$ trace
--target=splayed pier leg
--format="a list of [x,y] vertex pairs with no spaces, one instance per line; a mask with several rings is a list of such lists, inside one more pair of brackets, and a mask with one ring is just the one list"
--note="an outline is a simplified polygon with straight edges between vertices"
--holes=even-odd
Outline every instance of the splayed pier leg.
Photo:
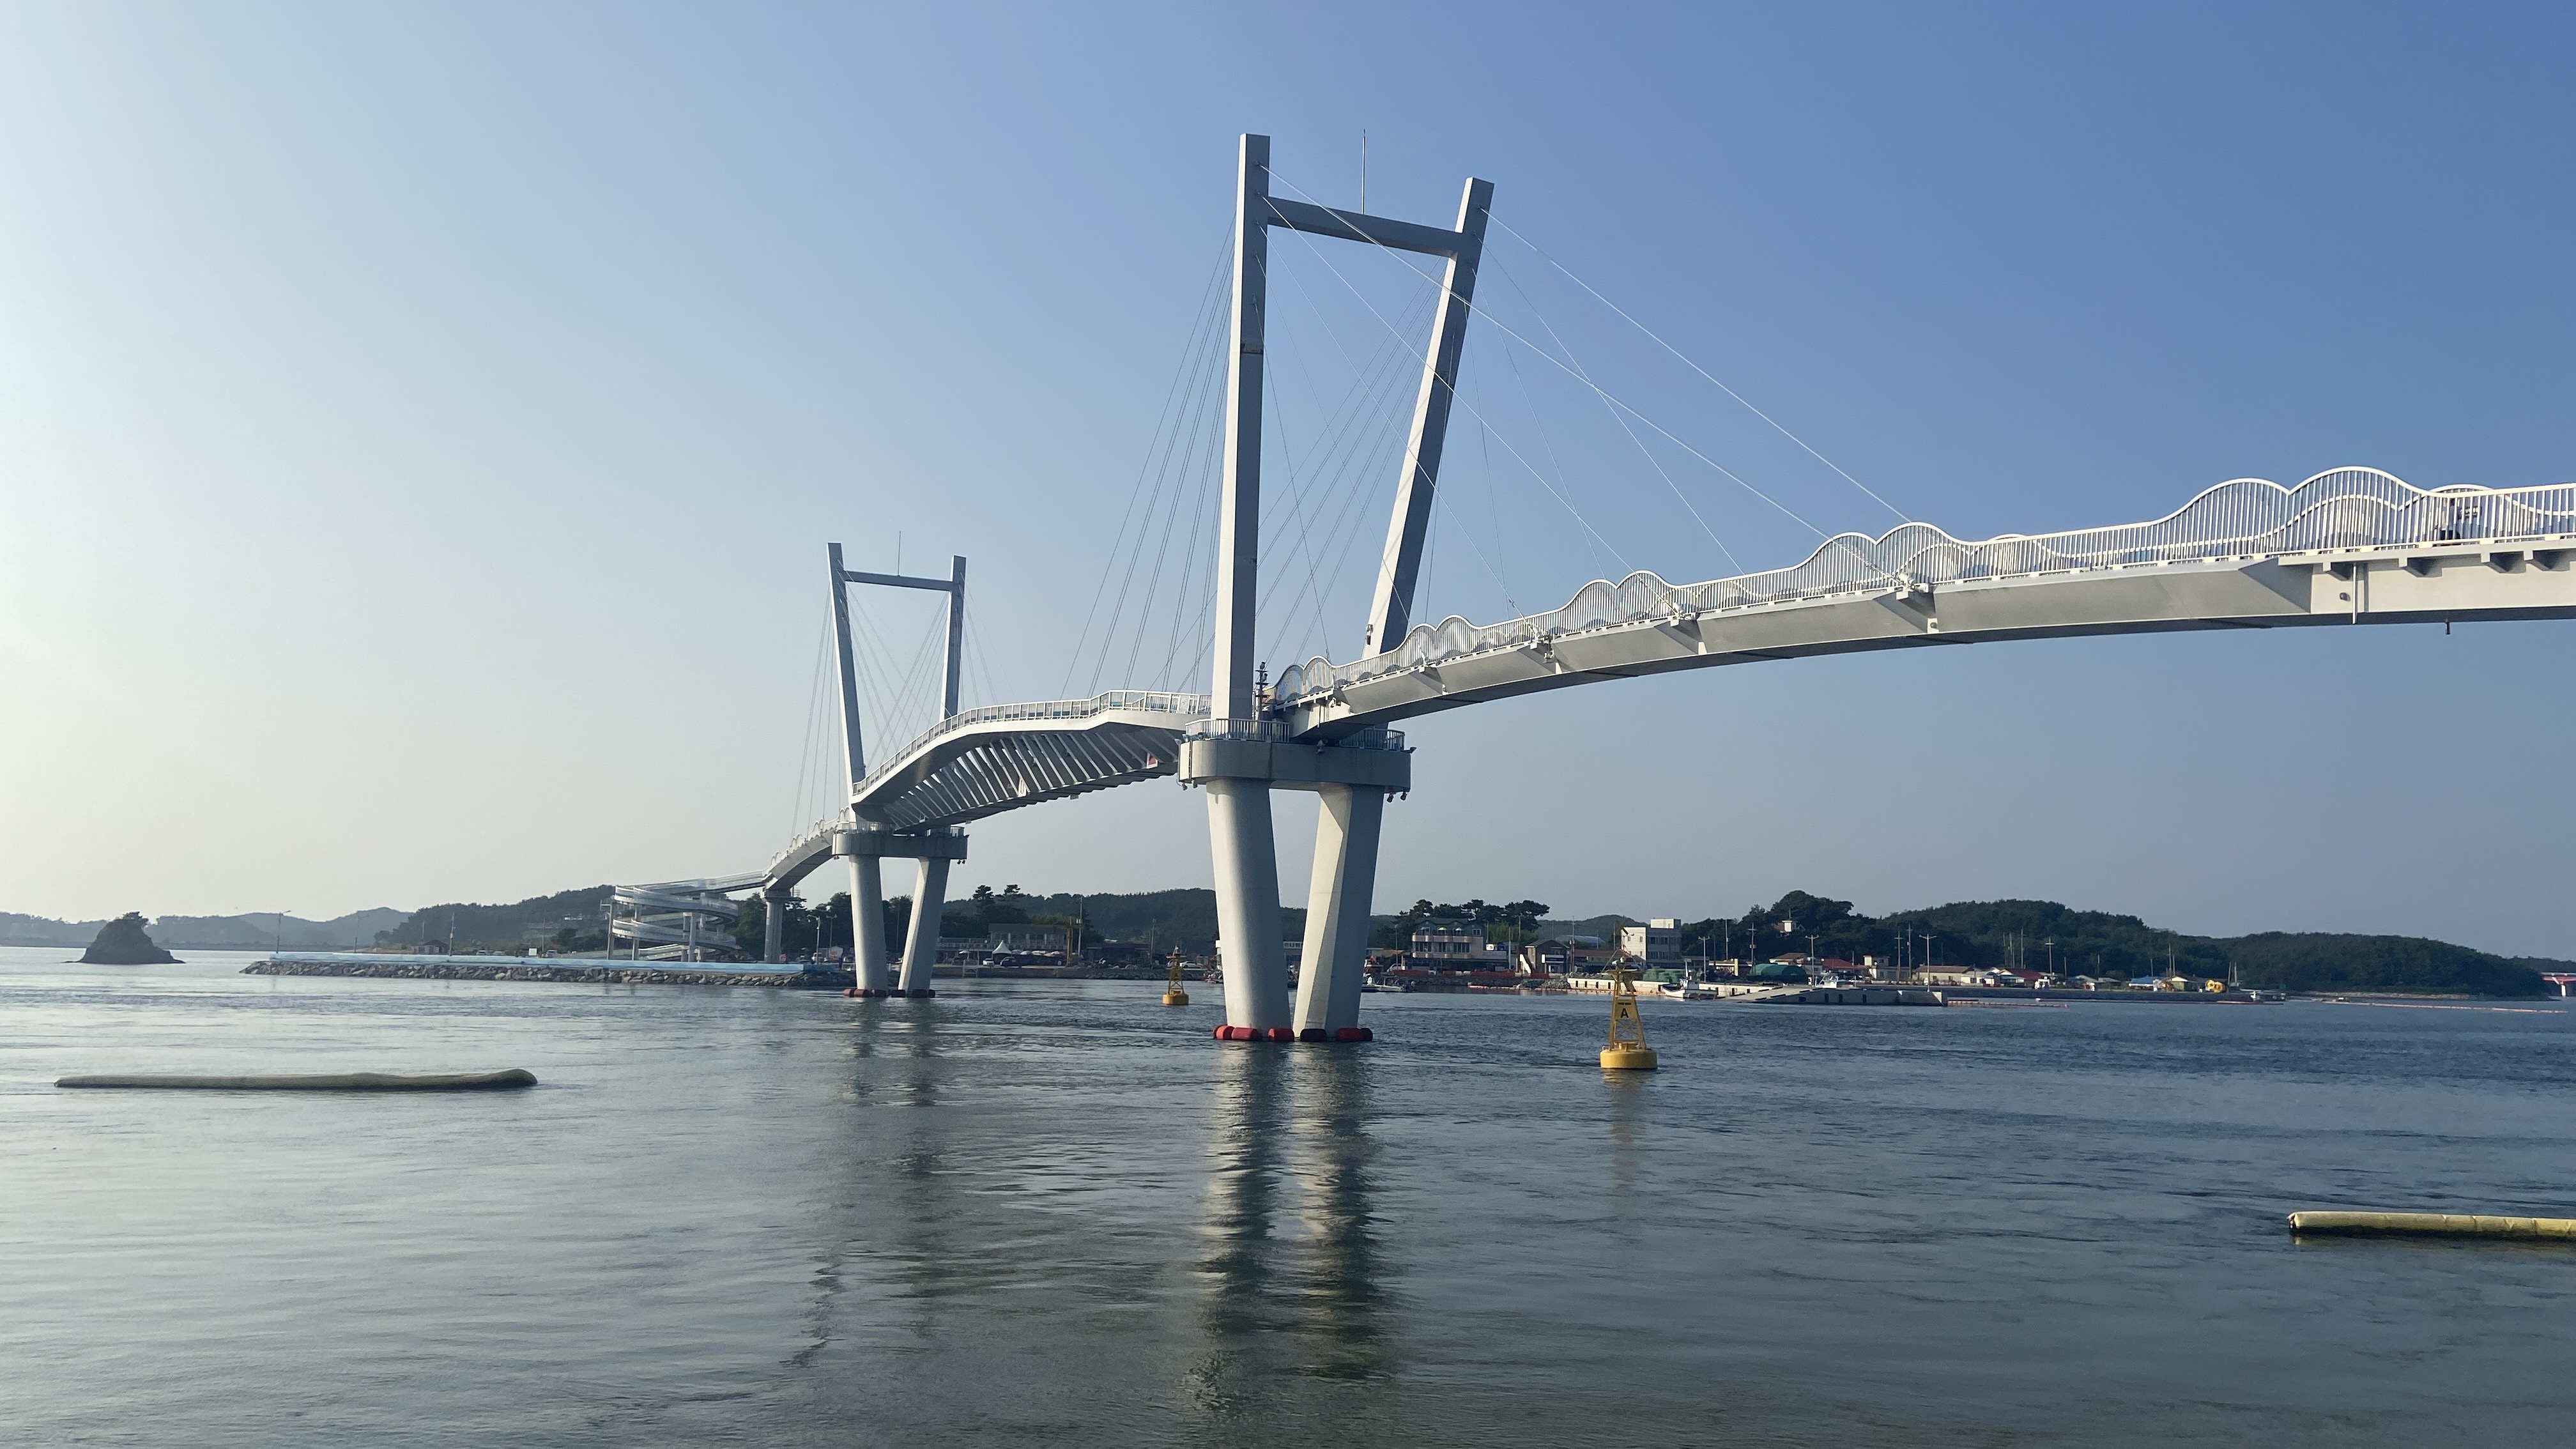
[[1302,970],[1294,1024],[1300,1040],[1334,1040],[1357,1028],[1366,957],[1374,879],[1385,796],[1379,788],[1328,783],[1319,788],[1320,807],[1312,878],[1306,916]]
[[1290,1026],[1269,781],[1258,779],[1219,778],[1206,781],[1220,934],[1220,956],[1228,1027],[1285,1036]]
[[932,984],[949,866],[948,858],[937,857],[920,860],[899,986],[900,993],[908,997],[926,997],[933,994]]
[[881,860],[874,856],[849,855],[856,989],[864,994],[883,995],[888,991],[888,965],[883,914]]

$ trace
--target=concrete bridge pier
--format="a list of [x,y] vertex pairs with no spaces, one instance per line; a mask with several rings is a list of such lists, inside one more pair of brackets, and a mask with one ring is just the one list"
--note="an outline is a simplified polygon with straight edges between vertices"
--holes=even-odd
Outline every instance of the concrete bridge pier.
[[1320,808],[1294,1025],[1301,1040],[1327,1040],[1357,1026],[1366,960],[1374,880],[1385,793],[1377,788],[1328,783],[1318,789]]
[[[1344,742],[1284,740],[1266,721],[1210,721],[1206,731],[1183,739],[1179,776],[1207,789],[1227,1014],[1221,1033],[1237,1040],[1334,1040],[1342,1028],[1356,1028],[1380,825],[1386,795],[1410,789],[1410,753],[1395,732],[1374,729]],[[1270,792],[1276,788],[1315,790],[1324,797],[1306,934],[1305,972],[1297,1003],[1288,999]]]
[[[911,834],[870,827],[842,832],[832,838],[832,854],[849,859],[856,965],[856,989],[863,995],[930,995],[949,863],[967,858],[967,836],[952,829]],[[915,859],[920,863],[900,978],[890,986],[883,918],[882,861],[888,857]]]
[[784,910],[791,893],[785,889],[766,889],[761,893],[764,907],[764,961],[773,965],[783,961],[783,936]]

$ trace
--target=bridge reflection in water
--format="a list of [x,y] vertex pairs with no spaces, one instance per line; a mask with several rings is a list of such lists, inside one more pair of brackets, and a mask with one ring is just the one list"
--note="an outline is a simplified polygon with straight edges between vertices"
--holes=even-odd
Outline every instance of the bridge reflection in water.
[[1223,1415],[1259,1405],[1280,1373],[1349,1381],[1389,1377],[1396,1367],[1382,1319],[1389,1302],[1370,1204],[1369,1160],[1374,1150],[1366,1118],[1369,1067],[1363,1053],[1335,1050],[1292,1057],[1269,1053],[1221,1053],[1209,1115],[1210,1167],[1197,1268],[1204,1291],[1200,1314],[1208,1348],[1191,1372],[1191,1387],[1203,1410]]
[[[1154,1442],[1159,1434],[1266,1443],[1273,1428],[1349,1413],[1405,1367],[1391,1319],[1401,1311],[1372,1193],[1378,1146],[1370,1105],[1376,1068],[1362,1050],[1212,1053],[1162,1027],[1072,1039],[1061,1030],[1099,1009],[1079,998],[1047,1003],[1049,1015],[1000,1023],[961,996],[859,1015],[847,1029],[847,1103],[817,1123],[840,1185],[811,1238],[808,1345],[783,1367],[797,1416],[822,1408],[889,1437],[951,1438],[966,1428],[1099,1442]],[[1114,1435],[1097,1418],[1109,1403],[1138,1414]]]

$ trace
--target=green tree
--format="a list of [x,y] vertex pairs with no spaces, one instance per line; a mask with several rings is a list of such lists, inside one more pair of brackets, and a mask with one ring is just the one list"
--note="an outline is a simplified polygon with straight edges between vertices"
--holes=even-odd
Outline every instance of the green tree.
[[767,900],[755,891],[742,902],[741,911],[731,925],[730,932],[738,951],[751,958],[760,959],[766,948]]

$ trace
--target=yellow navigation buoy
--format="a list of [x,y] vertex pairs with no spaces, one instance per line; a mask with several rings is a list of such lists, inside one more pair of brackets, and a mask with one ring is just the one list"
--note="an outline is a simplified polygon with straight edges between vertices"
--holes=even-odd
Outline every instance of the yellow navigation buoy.
[[1169,959],[1169,970],[1166,990],[1162,997],[1162,1004],[1168,1007],[1190,1005],[1190,998],[1183,986],[1182,959],[1180,951],[1176,946]]
[[1633,1070],[1654,1069],[1658,1066],[1657,1054],[1647,1045],[1637,1005],[1634,970],[1615,966],[1612,971],[1611,1011],[1606,1044],[1599,1057],[1599,1065],[1606,1070]]

